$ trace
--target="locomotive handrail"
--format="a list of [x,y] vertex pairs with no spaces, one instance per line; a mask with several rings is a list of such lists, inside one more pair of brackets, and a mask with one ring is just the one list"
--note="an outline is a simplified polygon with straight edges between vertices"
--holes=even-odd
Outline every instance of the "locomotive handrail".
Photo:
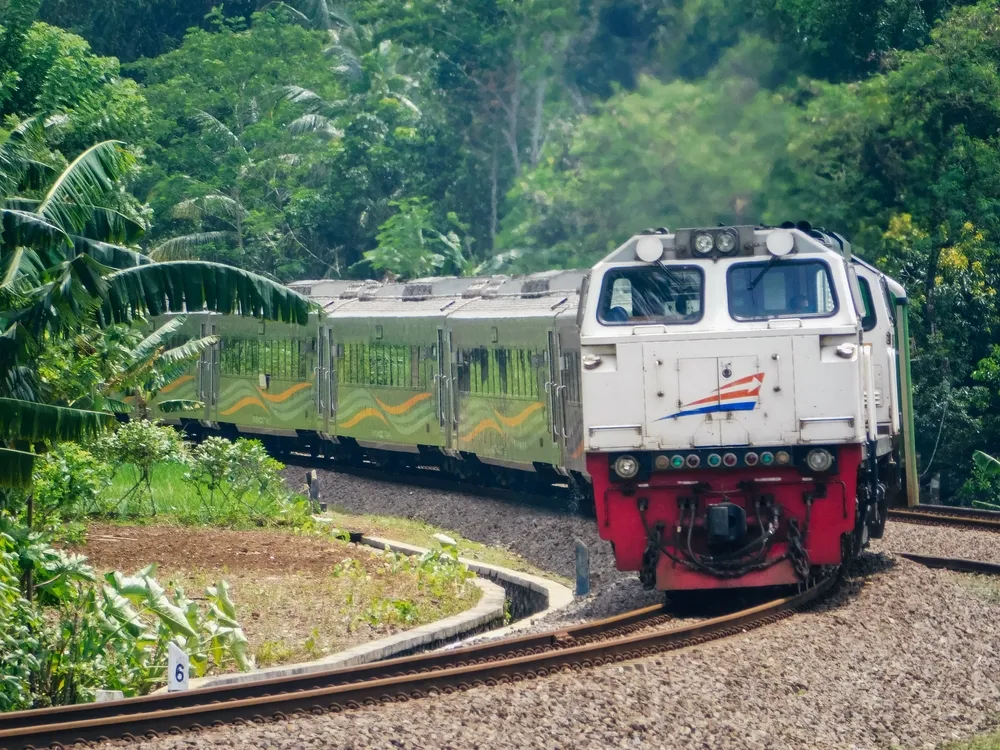
[[853,416],[839,416],[837,417],[808,417],[799,419],[800,425],[816,423],[823,423],[846,422],[853,427],[857,418]]
[[588,428],[590,434],[603,431],[622,430],[634,430],[641,435],[643,426],[640,424],[632,424],[630,425],[608,425],[592,426]]

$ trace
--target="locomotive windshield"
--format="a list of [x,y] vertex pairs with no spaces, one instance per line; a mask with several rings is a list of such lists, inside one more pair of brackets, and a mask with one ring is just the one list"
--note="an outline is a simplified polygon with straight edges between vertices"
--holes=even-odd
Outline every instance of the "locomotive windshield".
[[704,279],[701,269],[691,266],[624,268],[610,270],[604,277],[598,313],[599,321],[606,325],[684,324],[696,323],[702,318]]
[[779,261],[744,263],[732,266],[728,273],[728,298],[730,314],[736,320],[766,319],[785,317],[823,317],[835,314],[837,310],[837,301],[829,268],[826,263],[819,261],[799,261],[786,260]]

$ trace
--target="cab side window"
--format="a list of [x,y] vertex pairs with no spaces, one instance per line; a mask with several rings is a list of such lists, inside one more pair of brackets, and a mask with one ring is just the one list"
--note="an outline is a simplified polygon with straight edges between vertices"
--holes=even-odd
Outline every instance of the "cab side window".
[[862,324],[864,332],[870,332],[877,326],[878,320],[872,291],[868,280],[859,276],[858,278],[864,310],[862,312]]

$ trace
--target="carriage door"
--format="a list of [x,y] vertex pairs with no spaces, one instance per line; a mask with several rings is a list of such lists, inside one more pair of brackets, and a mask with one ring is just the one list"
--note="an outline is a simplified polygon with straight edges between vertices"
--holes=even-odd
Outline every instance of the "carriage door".
[[436,388],[437,413],[444,440],[444,448],[450,448],[452,443],[450,438],[451,432],[449,425],[448,400],[448,393],[447,362],[445,347],[445,333],[443,328],[437,328],[436,357],[436,372],[434,376]]
[[[208,403],[210,414],[217,415],[220,392],[220,368],[221,364],[220,349],[222,345],[220,340],[210,348],[210,400]],[[217,327],[213,324],[211,327],[211,336],[217,336]]]
[[549,424],[552,440],[557,446],[561,444],[562,440],[563,427],[562,410],[560,406],[560,395],[559,368],[560,362],[558,341],[554,330],[548,330],[548,380],[545,385],[548,400]]
[[568,326],[559,332],[560,365],[561,369],[560,401],[563,427],[563,466],[578,471],[584,471],[583,461],[584,443],[582,423],[581,370],[579,332]]
[[329,433],[330,426],[329,421],[330,410],[328,405],[329,395],[329,366],[330,356],[327,329],[320,323],[317,333],[317,354],[315,375],[316,383],[316,398],[315,402],[317,418],[317,426],[320,432]]
[[326,393],[327,407],[325,420],[329,428],[329,424],[336,425],[337,400],[337,378],[335,365],[338,352],[338,347],[334,339],[334,333],[332,327],[327,327],[326,332],[327,336],[326,343],[327,358],[325,363],[326,373]]
[[[214,384],[215,366],[217,366],[217,353],[218,344],[204,350],[200,356],[197,368],[197,396],[204,406],[202,420],[211,421],[212,417],[212,409],[217,399]],[[200,329],[200,335],[202,339],[210,335],[207,323],[202,323]],[[211,327],[211,335],[215,334],[215,326]]]

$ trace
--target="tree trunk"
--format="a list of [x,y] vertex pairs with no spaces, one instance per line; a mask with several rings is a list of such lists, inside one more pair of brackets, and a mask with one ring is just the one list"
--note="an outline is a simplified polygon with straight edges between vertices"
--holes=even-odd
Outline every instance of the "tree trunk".
[[[33,601],[34,586],[33,581],[33,563],[29,563],[29,566],[25,573],[24,590],[26,600],[29,602]],[[33,514],[34,506],[33,493],[29,493],[27,499],[27,507],[26,511],[27,519],[27,524],[29,535],[32,529],[33,523]]]

